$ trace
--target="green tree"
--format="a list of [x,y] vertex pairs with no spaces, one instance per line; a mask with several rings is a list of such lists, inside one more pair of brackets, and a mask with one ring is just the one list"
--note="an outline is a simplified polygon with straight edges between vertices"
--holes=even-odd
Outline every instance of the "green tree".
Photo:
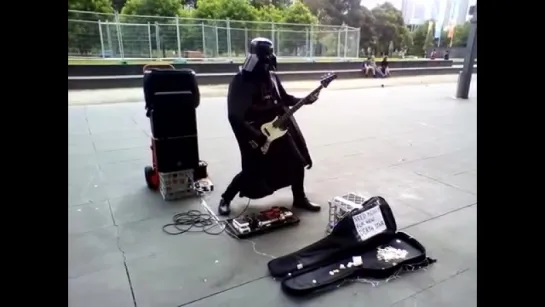
[[68,36],[69,54],[87,55],[94,54],[98,54],[101,47],[99,25],[98,20],[106,21],[113,16],[114,9],[111,0],[68,0],[68,9],[73,10],[90,12],[94,12],[97,14],[82,14],[73,12],[69,12],[68,19]]
[[197,50],[205,51],[205,46],[203,46],[203,26],[206,34],[208,33],[210,27],[204,26],[202,22],[194,17],[195,13],[195,9],[183,9],[178,11],[179,23],[180,27],[179,31],[180,33],[181,47],[182,51],[199,51]]
[[441,36],[439,40],[439,44],[438,44],[440,48],[443,48],[450,47],[450,44],[451,40],[448,36],[448,31],[444,31],[444,29],[441,33]]
[[128,0],[112,0],[114,9],[117,11],[121,11],[123,7],[127,1]]
[[[126,57],[144,57],[149,53],[150,43],[152,50],[152,57],[175,57],[177,53],[177,45],[178,37],[175,26],[176,22],[175,18],[183,8],[181,1],[177,0],[127,0],[121,11],[120,21],[122,22],[120,29],[123,41],[124,51]],[[145,25],[149,23],[149,26]]]
[[424,25],[420,26],[410,34],[412,34],[412,39],[413,43],[412,47],[408,49],[408,54],[416,56],[420,56],[420,57],[425,55],[425,46],[427,34],[428,26],[426,22]]
[[[228,46],[231,46],[231,54],[242,54],[246,52],[247,44],[246,39],[250,39],[253,34],[252,30],[256,29],[257,24],[252,22],[258,20],[258,11],[247,0],[197,0],[197,8],[194,13],[194,17],[201,18],[215,19],[220,21],[210,21],[206,22],[211,26],[205,32],[204,38],[206,45],[216,49],[218,54],[225,54],[228,50]],[[224,21],[229,19],[229,25]],[[229,34],[226,28],[230,29]]]
[[298,1],[287,7],[284,11],[284,15],[282,21],[286,23],[301,24],[316,24],[318,21],[316,17],[312,13],[308,7],[303,3]]
[[[354,27],[360,27],[360,40],[359,44],[360,48],[364,48],[366,51],[370,46],[373,50],[375,48],[378,39],[375,25],[376,23],[376,19],[373,13],[365,7],[361,7],[361,8],[357,14],[360,14],[361,17],[357,23],[353,23],[347,24]],[[350,19],[355,19],[354,17]]]
[[259,8],[270,5],[275,7],[278,8],[283,8],[289,6],[291,2],[290,0],[249,0],[250,4],[256,8]]
[[186,0],[182,1],[185,7],[194,8],[196,8],[197,0]]
[[290,6],[292,4],[293,0],[269,0],[272,5],[276,7],[283,8]]
[[426,34],[426,38],[425,40],[423,50],[424,48],[424,52],[430,48],[434,46],[434,42],[435,40],[434,36],[435,30],[435,22],[430,20],[425,24]]
[[280,9],[279,8],[272,5],[265,5],[260,7],[256,10],[257,14],[257,18],[259,21],[266,22],[273,22],[277,23],[282,22],[282,21],[284,17],[284,10]]
[[403,44],[407,44],[406,34],[405,30],[406,30],[401,12],[390,3],[387,2],[372,9],[371,11],[375,19],[374,27],[376,35],[377,35],[376,48],[377,53],[387,54],[390,46],[390,42],[393,42],[394,49],[400,49]]
[[279,36],[277,41],[279,53],[294,56],[302,56],[307,54],[310,47],[306,44],[309,42],[310,28],[308,25],[317,24],[318,20],[304,3],[298,1],[287,7],[283,11],[283,17],[280,21],[288,24],[277,26]]
[[197,8],[194,14],[195,18],[220,19],[225,19],[241,21],[253,21],[257,20],[257,14],[255,9],[245,0],[197,0]]
[[111,0],[68,0],[68,9],[71,10],[85,11],[89,12],[104,13],[113,13],[114,9],[113,10],[113,5]]
[[401,44],[399,49],[408,50],[412,48],[413,48],[413,39],[411,33],[410,33],[408,28],[404,26],[399,29],[400,33],[400,35],[402,38]]
[[469,34],[470,26],[471,28],[471,24],[470,22],[466,22],[465,24],[459,25],[455,27],[454,32],[452,46],[455,47],[466,47]]
[[[370,11],[366,7],[361,5],[361,0],[303,0],[317,17],[321,23],[335,25],[345,24],[352,27],[360,28],[360,40],[359,44],[361,49],[366,50],[369,48],[378,52],[386,52],[392,43],[396,50],[397,49],[407,48],[414,51],[413,41],[413,37],[404,24],[401,12],[394,7],[391,3],[386,2]],[[420,46],[424,47],[425,36],[423,36]]]
[[368,47],[375,48],[377,42],[376,21],[374,14],[366,7],[360,5],[360,1],[354,0],[350,0],[337,3],[337,7],[342,7],[341,14],[342,22],[350,27],[360,28],[360,35],[359,48],[367,49]]
[[354,17],[357,18],[357,12],[361,7],[360,0],[302,0],[309,8],[314,15],[318,17],[320,23],[331,25],[341,25],[344,23],[350,26],[356,27],[359,20],[353,20]]
[[366,50],[369,47],[375,49],[377,42],[377,33],[375,30],[375,17],[371,11],[364,6],[361,5],[361,0],[304,0],[311,10],[318,18],[320,23],[334,25],[342,25],[343,23],[351,27],[360,28],[360,36],[359,47]]
[[434,26],[432,25],[430,30],[430,22],[433,23],[433,21],[426,21],[423,25],[419,26],[416,30],[411,33],[413,42],[412,48],[409,47],[408,54],[416,56],[423,57],[426,55],[426,50],[434,46]]
[[152,16],[173,17],[178,16],[179,11],[184,9],[181,0],[127,0],[120,14],[127,15]]

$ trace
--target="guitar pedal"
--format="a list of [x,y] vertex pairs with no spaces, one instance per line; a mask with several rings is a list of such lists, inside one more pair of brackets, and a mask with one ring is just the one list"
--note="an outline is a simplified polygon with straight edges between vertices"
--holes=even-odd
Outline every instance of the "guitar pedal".
[[246,216],[227,220],[227,224],[234,232],[231,234],[241,239],[255,235],[261,234],[276,229],[298,224],[300,220],[289,209],[282,207],[273,207],[273,208],[257,213],[245,215]]

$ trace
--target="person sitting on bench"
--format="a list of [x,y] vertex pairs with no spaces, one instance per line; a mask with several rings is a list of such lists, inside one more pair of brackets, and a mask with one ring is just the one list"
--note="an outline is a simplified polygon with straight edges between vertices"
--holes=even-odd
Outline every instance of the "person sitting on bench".
[[376,65],[373,57],[368,57],[366,61],[363,62],[362,69],[363,72],[365,77],[374,77],[375,75],[376,69]]
[[433,49],[430,54],[430,59],[433,60],[436,58],[437,54],[436,49]]
[[376,72],[378,76],[384,78],[388,77],[390,73],[389,68],[388,58],[389,57],[385,56],[382,61],[379,68],[378,68]]

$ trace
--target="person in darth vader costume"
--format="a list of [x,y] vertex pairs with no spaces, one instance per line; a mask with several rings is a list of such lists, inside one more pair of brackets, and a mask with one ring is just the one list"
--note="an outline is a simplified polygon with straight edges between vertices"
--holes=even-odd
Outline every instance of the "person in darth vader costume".
[[[241,153],[242,171],[235,176],[230,184],[222,195],[218,209],[219,215],[230,215],[230,202],[237,196],[258,199],[273,194],[276,190],[290,186],[293,194],[293,207],[319,212],[320,207],[309,202],[305,194],[304,185],[305,168],[310,169],[313,164],[304,138],[294,118],[288,122],[286,135],[272,142],[267,153],[263,154],[260,148],[266,143],[267,139],[260,131],[259,127],[263,124],[271,121],[277,116],[284,114],[289,107],[295,105],[300,99],[287,94],[276,74],[277,64],[272,42],[264,38],[256,38],[251,41],[248,54],[244,63],[239,72],[233,79],[229,87],[228,96],[228,118],[238,143]],[[318,93],[306,99],[308,105],[318,100]]]

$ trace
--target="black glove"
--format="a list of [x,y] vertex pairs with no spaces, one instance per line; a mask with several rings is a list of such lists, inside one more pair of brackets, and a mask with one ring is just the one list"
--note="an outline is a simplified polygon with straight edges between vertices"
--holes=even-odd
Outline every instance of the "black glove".
[[310,105],[308,104],[312,104],[318,100],[319,98],[320,91],[316,92],[316,93],[309,96],[306,101],[305,104]]

